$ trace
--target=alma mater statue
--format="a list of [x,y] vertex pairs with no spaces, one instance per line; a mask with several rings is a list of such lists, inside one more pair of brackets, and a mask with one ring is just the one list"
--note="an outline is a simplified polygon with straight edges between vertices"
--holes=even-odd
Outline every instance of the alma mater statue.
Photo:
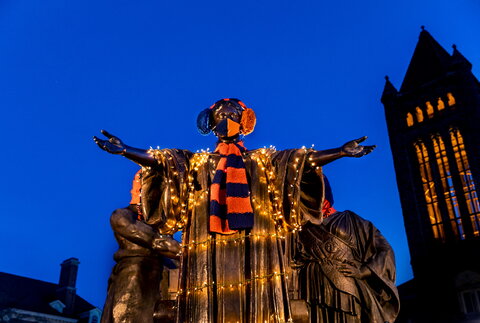
[[131,147],[106,131],[101,131],[109,140],[94,138],[99,147],[110,153],[122,155],[142,166],[142,207],[146,223],[159,228],[161,234],[171,234],[179,230],[183,231],[179,288],[177,299],[177,322],[283,322],[292,321],[288,288],[289,280],[289,241],[296,240],[288,238],[300,230],[303,225],[309,223],[317,225],[321,224],[324,193],[322,166],[342,157],[361,157],[371,152],[376,147],[359,145],[366,137],[348,142],[339,148],[320,151],[305,148],[280,151],[270,148],[246,150],[240,138],[252,132],[255,125],[255,113],[237,99],[222,99],[200,113],[197,120],[198,129],[203,135],[213,131],[219,140],[213,153],[206,152],[198,153],[178,149],[146,150]]

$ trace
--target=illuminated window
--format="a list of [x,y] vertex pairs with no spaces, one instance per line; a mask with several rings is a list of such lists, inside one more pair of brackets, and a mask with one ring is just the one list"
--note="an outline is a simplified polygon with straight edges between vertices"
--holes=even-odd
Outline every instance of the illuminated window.
[[426,102],[427,112],[428,118],[432,118],[434,115],[434,109],[432,105],[429,101]]
[[414,122],[413,117],[411,113],[407,113],[406,121],[408,126],[408,127],[412,126]]
[[421,109],[418,107],[416,107],[416,116],[417,120],[419,123],[423,121],[424,119],[423,113]]
[[458,129],[450,129],[450,135],[452,144],[456,162],[459,172],[460,178],[462,183],[463,191],[467,205],[475,236],[480,236],[480,206],[474,180],[471,173],[467,156],[462,135]]
[[435,157],[438,166],[444,197],[446,204],[452,230],[455,236],[461,239],[465,238],[463,230],[460,211],[450,171],[450,168],[443,139],[438,135],[432,137],[434,147]]
[[438,197],[435,188],[430,165],[428,153],[425,146],[423,142],[418,142],[414,144],[419,164],[420,173],[424,192],[429,219],[432,227],[434,238],[444,241],[445,237],[444,228],[440,210],[438,204]]
[[445,104],[441,98],[438,98],[437,104],[437,108],[439,112],[440,111],[444,109],[445,108]]
[[447,93],[448,101],[448,105],[451,106],[455,105],[456,103],[456,101],[453,95],[451,94],[453,93]]

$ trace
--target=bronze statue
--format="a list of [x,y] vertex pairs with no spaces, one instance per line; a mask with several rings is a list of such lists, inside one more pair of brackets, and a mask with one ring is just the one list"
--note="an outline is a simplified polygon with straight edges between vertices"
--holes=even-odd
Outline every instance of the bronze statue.
[[297,235],[295,260],[300,269],[300,296],[308,302],[311,322],[371,322],[375,323],[394,322],[399,310],[399,298],[395,283],[396,270],[393,250],[377,228],[370,222],[350,211],[337,212],[333,207],[333,195],[327,179],[325,179],[326,198],[323,223],[319,225],[307,223]]
[[308,222],[318,224],[322,223],[323,187],[322,166],[342,157],[361,157],[371,152],[376,147],[359,145],[366,137],[351,141],[339,148],[320,151],[305,148],[276,151],[273,147],[247,151],[240,138],[253,131],[255,124],[255,114],[238,99],[223,99],[201,112],[197,120],[197,127],[201,133],[207,134],[212,130],[218,139],[217,148],[213,153],[206,152],[196,153],[178,149],[146,150],[131,147],[106,131],[101,131],[109,140],[94,138],[99,147],[110,153],[122,155],[141,165],[143,170],[142,204],[147,224],[154,225],[164,234],[171,234],[179,230],[183,231],[179,290],[177,298],[177,322],[282,322],[291,321],[289,298],[287,289],[288,273],[285,260],[285,235],[298,231]]
[[119,247],[114,256],[116,263],[109,278],[107,298],[104,307],[101,320],[102,323],[113,322],[118,323],[122,322],[143,323],[153,322],[155,307],[160,298],[159,289],[163,268],[163,259],[162,255],[171,258],[178,258],[179,244],[169,236],[162,235],[156,230],[142,221],[138,211],[140,187],[134,184],[140,183],[137,172],[132,191],[132,201],[128,207],[116,210],[111,214],[110,222]]

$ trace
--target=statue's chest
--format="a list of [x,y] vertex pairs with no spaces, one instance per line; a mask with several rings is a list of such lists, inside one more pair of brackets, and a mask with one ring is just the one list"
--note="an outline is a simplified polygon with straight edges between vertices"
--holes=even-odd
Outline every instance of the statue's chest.
[[350,259],[354,256],[352,255],[353,247],[349,242],[344,240],[340,238],[335,234],[329,231],[325,228],[317,231],[317,239],[318,243],[314,246],[315,252],[319,259],[328,262],[341,262],[345,259]]
[[[203,172],[207,175],[205,179],[208,179],[207,185],[211,185],[215,177],[216,172],[221,161],[221,159],[220,155],[212,154],[208,158],[203,168]],[[252,173],[251,169],[257,167],[256,163],[248,156],[243,155],[241,158],[243,162],[243,165],[245,168],[247,179],[247,181],[250,185],[251,181],[251,173]],[[222,162],[226,163],[226,167],[230,166],[227,161],[222,161]],[[237,163],[233,166],[238,167]]]

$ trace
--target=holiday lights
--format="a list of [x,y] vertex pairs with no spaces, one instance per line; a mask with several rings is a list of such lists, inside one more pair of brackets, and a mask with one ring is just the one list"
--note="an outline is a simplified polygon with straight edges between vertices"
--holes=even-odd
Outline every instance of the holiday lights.
[[202,241],[197,241],[193,240],[189,243],[182,243],[181,246],[183,249],[187,249],[191,250],[193,248],[197,246],[207,247],[210,243],[221,244],[226,244],[229,242],[234,242],[235,244],[239,242],[244,242],[246,238],[262,239],[271,238],[275,239],[279,238],[281,239],[285,239],[285,236],[282,236],[276,233],[272,233],[254,234],[251,233],[246,236],[238,237],[227,237],[220,239],[216,239],[212,237]]
[[274,279],[279,280],[283,275],[288,280],[288,274],[281,272],[282,273],[275,272],[268,274],[262,275],[258,275],[252,278],[241,281],[233,282],[223,282],[221,283],[217,282],[213,282],[209,283],[204,281],[201,285],[193,286],[186,289],[179,289],[176,294],[176,298],[183,294],[189,295],[195,292],[203,292],[203,290],[208,288],[215,287],[218,289],[223,290],[227,289],[232,290],[236,288],[241,288],[245,286],[253,283],[258,282],[263,285],[270,280]]
[[[318,171],[319,167],[311,155],[313,151],[313,146],[308,149],[304,146],[302,147],[303,153],[301,156],[295,158],[292,166],[295,174],[288,190],[287,195],[290,201],[290,221],[286,221],[284,213],[281,193],[276,187],[276,179],[274,166],[272,162],[272,157],[276,150],[274,146],[267,147],[251,152],[251,157],[259,166],[263,174],[259,174],[259,180],[265,182],[268,194],[272,202],[268,210],[263,210],[264,204],[252,198],[252,206],[261,215],[269,215],[277,228],[278,236],[282,236],[291,231],[295,232],[301,230],[301,219],[299,218],[297,209],[299,196],[297,193],[303,167],[307,165]],[[205,163],[213,161],[211,154],[208,149],[195,153],[190,161],[190,170],[186,176],[186,182],[180,187],[174,187],[172,178],[167,181],[167,188],[170,193],[170,199],[172,204],[175,209],[179,209],[176,216],[177,220],[174,224],[167,223],[165,228],[168,233],[173,233],[183,229],[188,222],[189,216],[192,212],[194,207],[199,205],[199,202],[208,198],[208,191],[198,192],[195,189],[195,174],[203,167]],[[172,162],[174,159],[167,150],[151,149],[147,152],[152,155],[162,165],[168,165],[167,169],[172,169],[171,174],[176,178],[179,174]],[[187,195],[187,202],[180,203],[183,199],[181,197],[184,191]],[[295,199],[291,198],[294,196],[298,197]]]

